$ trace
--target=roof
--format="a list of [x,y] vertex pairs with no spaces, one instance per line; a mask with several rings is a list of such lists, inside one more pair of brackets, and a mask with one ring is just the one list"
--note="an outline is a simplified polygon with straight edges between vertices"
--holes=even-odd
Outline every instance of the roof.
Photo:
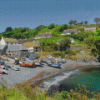
[[8,45],[8,47],[7,51],[18,51],[23,50],[27,50],[24,46],[20,44],[15,44],[17,45]]
[[19,42],[15,39],[9,38],[5,38],[3,39],[7,42]]
[[33,38],[31,39],[17,39],[18,43],[21,44],[27,42],[33,42],[34,39]]
[[34,42],[27,42],[23,44],[27,47],[39,47],[39,45]]
[[63,33],[73,32],[77,32],[77,29],[66,29],[68,30],[64,30]]
[[96,30],[96,27],[87,27],[89,28],[84,28],[84,30]]
[[47,37],[53,35],[50,33],[41,33],[37,36],[40,37]]
[[0,45],[0,50],[3,50],[5,46],[6,45]]

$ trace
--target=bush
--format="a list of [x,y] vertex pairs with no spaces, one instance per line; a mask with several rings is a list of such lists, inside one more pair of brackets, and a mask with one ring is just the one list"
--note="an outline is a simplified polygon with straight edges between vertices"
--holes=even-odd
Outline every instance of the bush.
[[73,55],[76,55],[77,51],[75,50],[67,50],[66,49],[65,54]]
[[53,55],[55,57],[61,56],[61,58],[64,58],[65,57],[65,53],[63,52],[54,52]]

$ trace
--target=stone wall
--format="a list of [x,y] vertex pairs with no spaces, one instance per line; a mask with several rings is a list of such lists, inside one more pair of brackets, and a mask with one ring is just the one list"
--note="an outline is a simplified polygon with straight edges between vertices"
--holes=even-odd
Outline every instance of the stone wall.
[[74,47],[70,47],[69,50],[74,49],[78,49],[76,50],[83,49],[84,49],[84,46],[81,46],[77,47],[73,46]]

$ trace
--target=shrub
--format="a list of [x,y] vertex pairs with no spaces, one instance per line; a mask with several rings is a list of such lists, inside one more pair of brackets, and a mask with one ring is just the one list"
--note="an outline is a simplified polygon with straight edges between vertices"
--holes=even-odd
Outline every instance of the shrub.
[[77,51],[75,50],[67,50],[66,49],[65,54],[73,55],[76,55]]
[[53,55],[55,57],[61,56],[61,58],[64,58],[65,57],[65,53],[63,52],[61,52],[57,51],[59,52],[54,52]]

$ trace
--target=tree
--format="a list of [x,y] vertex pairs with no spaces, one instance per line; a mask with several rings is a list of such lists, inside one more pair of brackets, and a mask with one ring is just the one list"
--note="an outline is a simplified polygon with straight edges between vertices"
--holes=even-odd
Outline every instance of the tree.
[[42,25],[41,25],[40,25],[37,27],[36,28],[37,31],[42,31],[40,30],[46,27]]
[[70,20],[69,23],[71,26],[73,24],[73,20]]
[[64,25],[60,27],[59,31],[61,32],[66,29],[68,29],[68,25],[66,24],[64,24]]
[[61,51],[66,50],[68,50],[66,49],[70,47],[70,38],[65,38],[61,40],[60,43],[60,49]]
[[53,29],[55,26],[55,24],[53,23],[49,25],[48,29]]
[[96,23],[97,25],[100,21],[100,18],[98,17],[97,16],[94,20]]
[[88,22],[89,21],[85,21],[86,26]]
[[75,25],[77,21],[75,20],[73,20],[73,24]]
[[12,31],[12,27],[7,27],[6,29],[6,33],[8,31]]

